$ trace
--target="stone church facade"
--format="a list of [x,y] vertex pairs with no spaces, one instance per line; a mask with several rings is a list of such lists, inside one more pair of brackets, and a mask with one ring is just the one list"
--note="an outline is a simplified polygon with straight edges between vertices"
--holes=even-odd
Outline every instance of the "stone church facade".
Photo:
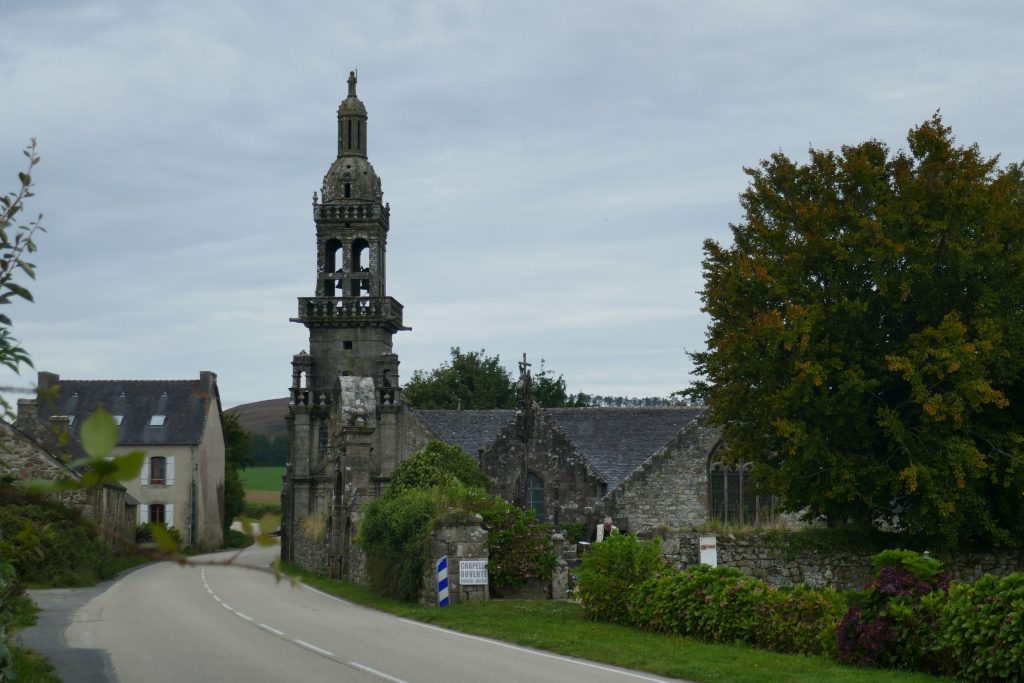
[[618,408],[542,409],[532,400],[531,379],[526,359],[520,364],[519,405],[515,410],[454,411],[413,409],[403,402],[398,358],[393,349],[393,335],[405,330],[402,305],[387,294],[386,251],[391,209],[383,200],[380,180],[368,159],[367,110],[356,94],[355,73],[348,78],[348,94],[338,109],[337,155],[312,203],[317,255],[314,296],[299,298],[295,321],[307,327],[310,349],[293,356],[288,425],[290,449],[282,493],[282,558],[317,571],[358,579],[362,564],[354,542],[362,506],[380,494],[398,463],[436,438],[462,447],[495,481],[494,492],[555,524],[594,523],[608,513],[621,528],[638,531],[705,523],[716,510],[741,512],[750,496],[742,493],[742,473],[713,467],[720,440],[718,430],[706,424],[704,408]]

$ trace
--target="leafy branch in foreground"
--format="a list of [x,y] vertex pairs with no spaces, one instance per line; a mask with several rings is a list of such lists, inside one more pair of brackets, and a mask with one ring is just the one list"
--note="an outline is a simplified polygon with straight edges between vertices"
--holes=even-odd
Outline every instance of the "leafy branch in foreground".
[[[36,152],[36,141],[33,137],[30,144],[23,152],[28,159],[27,170],[18,173],[19,186],[16,191],[0,196],[0,305],[12,303],[16,297],[33,302],[33,296],[28,289],[14,281],[17,272],[22,271],[31,279],[35,279],[35,265],[25,260],[24,255],[36,252],[35,236],[37,232],[45,231],[41,224],[42,214],[27,223],[19,223],[16,219],[24,208],[25,201],[33,196],[33,185],[31,173],[40,160]],[[12,336],[10,330],[12,322],[9,316],[0,313],[0,364],[17,372],[22,363],[31,366],[31,358]]]

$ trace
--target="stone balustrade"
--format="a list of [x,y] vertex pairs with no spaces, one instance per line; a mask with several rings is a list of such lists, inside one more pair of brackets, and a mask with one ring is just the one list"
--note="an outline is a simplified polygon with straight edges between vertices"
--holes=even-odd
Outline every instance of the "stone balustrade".
[[298,322],[315,322],[345,320],[346,322],[387,323],[396,331],[402,327],[403,306],[392,297],[371,297],[353,298],[331,297],[303,297],[298,299]]
[[348,201],[344,203],[313,203],[314,218],[321,220],[358,220],[381,219],[387,228],[389,221],[389,207],[377,205],[373,203],[357,204]]

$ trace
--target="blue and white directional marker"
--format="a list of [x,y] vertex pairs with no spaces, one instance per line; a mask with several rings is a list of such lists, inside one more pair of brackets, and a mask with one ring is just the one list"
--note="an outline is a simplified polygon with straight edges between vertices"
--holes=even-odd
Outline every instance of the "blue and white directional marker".
[[438,607],[449,606],[449,591],[448,568],[448,561],[447,556],[442,556],[436,563],[437,584],[438,588]]

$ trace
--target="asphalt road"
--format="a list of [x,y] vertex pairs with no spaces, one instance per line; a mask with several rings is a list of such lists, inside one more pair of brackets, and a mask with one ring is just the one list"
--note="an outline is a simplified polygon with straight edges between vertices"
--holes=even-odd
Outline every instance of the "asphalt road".
[[[321,681],[366,683],[450,683],[462,681],[632,683],[669,680],[457,633],[357,606],[306,586],[294,587],[287,581],[278,584],[270,573],[240,566],[181,566],[162,562],[138,569],[109,584],[83,591],[36,591],[33,596],[43,609],[40,625],[25,632],[24,642],[54,660],[65,683],[116,681],[131,683],[199,681],[237,682]],[[240,557],[240,564],[265,567],[277,553],[277,548],[249,549]],[[223,559],[223,554],[200,557],[205,560]]]

